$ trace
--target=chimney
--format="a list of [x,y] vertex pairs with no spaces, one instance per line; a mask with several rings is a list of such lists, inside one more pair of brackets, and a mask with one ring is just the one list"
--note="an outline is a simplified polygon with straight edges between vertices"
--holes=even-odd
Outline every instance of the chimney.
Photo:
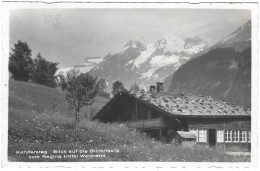
[[164,90],[163,83],[161,82],[157,82],[157,92],[163,92]]
[[156,86],[150,86],[150,90],[151,94],[152,92],[156,92]]

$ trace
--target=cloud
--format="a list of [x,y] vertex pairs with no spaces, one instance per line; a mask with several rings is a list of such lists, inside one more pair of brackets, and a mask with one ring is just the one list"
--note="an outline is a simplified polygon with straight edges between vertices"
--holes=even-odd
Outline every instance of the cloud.
[[186,37],[192,35],[197,35],[212,43],[216,42],[230,33],[250,18],[250,10],[229,10],[195,9],[31,9],[21,10],[11,10],[10,21],[10,38],[11,48],[18,40],[27,41],[35,56],[39,51],[46,58],[52,61],[59,62],[63,66],[67,66],[80,63],[86,56],[104,56],[108,53],[117,51],[130,39],[137,39],[144,43],[154,42],[161,38],[164,34],[170,32],[180,37]]

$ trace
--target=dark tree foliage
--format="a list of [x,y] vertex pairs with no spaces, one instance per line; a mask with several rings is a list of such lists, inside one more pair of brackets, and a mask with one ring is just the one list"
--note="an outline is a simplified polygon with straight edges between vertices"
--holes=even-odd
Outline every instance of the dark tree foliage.
[[14,48],[11,50],[14,52],[10,53],[9,64],[9,70],[11,73],[14,80],[24,81],[28,81],[30,78],[32,72],[33,66],[33,61],[31,57],[31,50],[27,44],[26,42],[23,42],[19,40],[17,44],[14,44]]
[[99,88],[99,92],[100,92],[104,91],[107,87],[107,85],[105,81],[106,80],[102,78],[102,80],[101,78],[98,82],[99,87],[97,88]]
[[118,93],[126,90],[122,82],[121,81],[117,81],[113,83],[112,88],[112,93],[114,96]]
[[51,87],[56,87],[55,76],[55,74],[58,69],[57,67],[58,63],[53,63],[48,61],[42,57],[40,53],[39,53],[34,61],[34,68],[32,74],[32,81],[39,84],[45,85]]
[[97,95],[98,91],[98,86],[97,77],[92,76],[87,73],[81,73],[74,71],[72,73],[68,72],[66,76],[60,75],[59,76],[57,80],[58,80],[58,84],[65,93],[65,98],[69,103],[75,110],[75,126],[77,129],[77,123],[80,122],[79,113],[81,108],[86,105],[86,106],[91,105],[94,101],[94,97]]

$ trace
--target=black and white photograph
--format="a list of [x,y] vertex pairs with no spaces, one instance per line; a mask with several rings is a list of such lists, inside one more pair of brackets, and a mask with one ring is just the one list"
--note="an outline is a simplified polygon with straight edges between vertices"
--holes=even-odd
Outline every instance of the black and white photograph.
[[256,119],[258,105],[255,96],[259,92],[255,78],[259,79],[258,73],[254,71],[256,54],[259,45],[255,42],[257,19],[250,5],[234,4],[234,8],[229,4],[207,4],[210,6],[189,5],[188,7],[160,4],[158,8],[144,4],[123,4],[119,7],[112,4],[104,7],[99,4],[80,4],[77,8],[69,5],[65,8],[46,3],[44,7],[26,5],[14,9],[9,3],[7,32],[5,46],[6,73],[7,105],[5,112],[7,128],[6,133],[7,163],[83,162],[182,162],[202,162],[248,163],[252,162],[252,152],[256,152],[257,140],[251,134],[256,136]]

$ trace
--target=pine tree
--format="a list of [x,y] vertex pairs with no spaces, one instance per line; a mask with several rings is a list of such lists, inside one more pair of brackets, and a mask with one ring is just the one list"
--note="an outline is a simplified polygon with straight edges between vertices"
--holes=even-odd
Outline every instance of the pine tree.
[[30,78],[32,72],[33,66],[33,61],[31,57],[31,50],[27,44],[26,42],[23,42],[19,40],[17,44],[14,44],[14,48],[11,50],[14,51],[10,54],[9,63],[9,71],[11,72],[12,76],[13,79],[21,81],[28,81]]
[[50,62],[43,58],[40,53],[39,53],[34,61],[34,69],[32,75],[32,81],[39,84],[45,85],[51,87],[56,87],[55,76],[55,74],[58,69],[57,67],[58,63],[56,63]]

